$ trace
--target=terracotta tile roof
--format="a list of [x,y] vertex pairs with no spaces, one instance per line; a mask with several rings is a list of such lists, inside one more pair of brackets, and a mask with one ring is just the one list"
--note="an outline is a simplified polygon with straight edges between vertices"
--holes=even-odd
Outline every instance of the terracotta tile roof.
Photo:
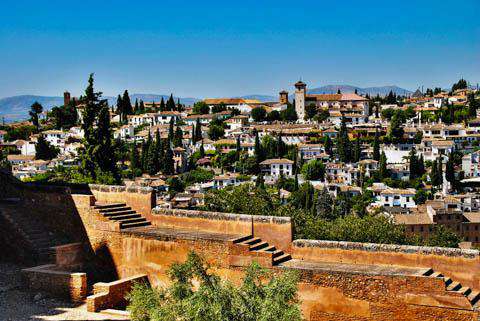
[[268,159],[260,163],[260,165],[264,165],[279,164],[293,164],[293,161],[292,161],[288,159]]

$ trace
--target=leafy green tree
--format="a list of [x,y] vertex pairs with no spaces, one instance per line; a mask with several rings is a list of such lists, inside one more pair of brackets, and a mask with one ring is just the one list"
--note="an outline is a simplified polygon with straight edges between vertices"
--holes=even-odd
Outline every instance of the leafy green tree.
[[317,113],[317,108],[315,104],[313,102],[305,107],[305,120],[308,120],[313,118]]
[[212,113],[214,113],[214,114],[222,112],[227,110],[225,103],[221,102],[220,104],[212,106]]
[[208,131],[208,136],[213,140],[217,140],[223,137],[225,133],[225,131],[222,125],[212,124],[210,124]]
[[272,110],[269,114],[268,112],[267,119],[269,121],[277,121],[281,119],[280,113],[276,110]]
[[294,105],[290,103],[288,103],[286,109],[281,111],[280,114],[281,119],[284,121],[290,121],[292,122],[297,120],[298,118],[297,114],[296,113]]
[[37,143],[35,146],[36,155],[35,156],[36,159],[46,160],[50,160],[56,157],[59,153],[59,149],[52,145],[47,141],[46,140],[43,135],[40,135],[38,139]]
[[317,201],[316,206],[316,210],[317,218],[327,219],[328,220],[333,219],[335,218],[333,208],[333,200],[330,194],[326,188],[323,189],[323,190],[318,193]]
[[315,159],[308,162],[307,162],[303,165],[301,171],[303,175],[304,178],[308,180],[322,180],[322,182],[325,178],[325,167],[322,161],[320,160]]
[[450,229],[444,225],[435,225],[434,228],[433,233],[426,239],[424,243],[426,246],[439,247],[444,247],[457,248],[462,240],[457,234]]
[[[131,315],[132,321],[165,320],[180,320],[203,321],[219,320],[230,321],[255,321],[259,320],[270,321],[301,321],[302,317],[297,294],[299,277],[298,273],[288,272],[275,276],[255,263],[247,268],[242,284],[238,286],[222,280],[219,276],[211,273],[211,267],[207,265],[206,261],[191,251],[184,263],[177,263],[172,265],[168,272],[171,282],[171,286],[167,288],[153,289],[144,284],[135,284],[127,298],[129,302],[128,309]],[[193,286],[195,280],[198,286]]]
[[43,111],[43,106],[39,103],[35,101],[31,106],[31,110],[30,108],[29,114],[31,118],[30,119],[33,125],[36,129],[38,133],[40,125],[39,122],[39,116]]
[[267,113],[264,107],[256,107],[252,109],[251,114],[251,115],[254,120],[254,121],[259,122],[264,121],[266,118]]
[[399,110],[394,113],[390,123],[389,133],[389,137],[391,141],[400,142],[403,140],[404,131],[403,128],[403,121],[400,110]]
[[209,114],[210,110],[209,106],[203,101],[199,101],[195,103],[194,104],[193,109],[193,113],[196,114]]

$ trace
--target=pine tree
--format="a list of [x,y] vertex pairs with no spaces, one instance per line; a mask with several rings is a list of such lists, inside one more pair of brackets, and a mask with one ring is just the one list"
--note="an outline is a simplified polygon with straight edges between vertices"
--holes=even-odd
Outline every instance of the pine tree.
[[58,155],[59,151],[58,149],[53,146],[47,141],[46,140],[43,135],[39,135],[37,143],[35,146],[35,153],[36,151],[35,158],[38,160],[50,160],[54,158]]
[[380,145],[378,129],[376,129],[374,141],[373,146],[373,159],[377,161],[381,160],[380,159]]
[[176,110],[176,107],[175,102],[173,98],[173,94],[172,93],[167,101],[166,106],[166,110],[168,111],[172,111]]
[[43,111],[43,106],[39,103],[36,100],[31,106],[31,110],[29,111],[30,119],[34,127],[35,126],[38,133],[40,125],[39,122],[39,113],[40,115]]

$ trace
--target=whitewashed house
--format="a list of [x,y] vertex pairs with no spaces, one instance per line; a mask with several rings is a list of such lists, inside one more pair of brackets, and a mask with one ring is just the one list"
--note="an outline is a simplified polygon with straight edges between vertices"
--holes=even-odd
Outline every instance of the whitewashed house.
[[282,175],[287,177],[293,175],[293,161],[292,161],[288,159],[268,159],[260,163],[263,172],[268,175],[278,177]]

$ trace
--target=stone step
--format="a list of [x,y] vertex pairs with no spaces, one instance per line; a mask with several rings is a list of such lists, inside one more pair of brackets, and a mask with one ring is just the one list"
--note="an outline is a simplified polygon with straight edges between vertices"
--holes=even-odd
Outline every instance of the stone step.
[[444,277],[443,280],[444,278],[444,282],[446,286],[450,285],[453,281],[452,280],[450,277]]
[[462,287],[456,292],[458,292],[464,295],[464,296],[468,296],[472,291],[469,287]]
[[432,268],[428,268],[423,270],[422,270],[420,274],[420,275],[425,276],[429,276],[434,273],[434,270]]
[[472,305],[476,305],[478,302],[480,298],[480,292],[478,291],[473,291],[466,297],[468,298]]
[[141,218],[141,215],[139,214],[135,214],[136,213],[132,214],[120,215],[117,216],[109,217],[110,220],[118,221],[122,221],[128,219]]
[[263,248],[262,247],[261,251],[270,252],[274,252],[276,249],[276,247],[272,245],[267,246],[269,247]]
[[248,236],[243,236],[232,240],[234,244],[235,243],[241,243],[248,240],[253,238],[253,236],[251,235],[246,235]]
[[274,258],[280,256],[284,254],[285,253],[281,250],[274,250],[273,252],[273,256]]
[[119,224],[132,223],[141,222],[146,221],[146,219],[142,217],[137,217],[139,218],[135,218],[119,220],[117,221],[121,223]]
[[131,214],[136,214],[137,212],[133,210],[122,210],[124,211],[120,211],[111,213],[101,213],[104,217],[108,217],[109,218],[122,215]]
[[131,210],[131,207],[127,206],[121,206],[123,207],[119,207],[104,209],[100,209],[99,212],[103,214],[106,213],[114,213],[120,211],[124,211]]
[[269,246],[268,242],[263,241],[261,242],[260,242],[250,246],[250,250],[252,251],[256,251],[260,250]]
[[120,227],[122,229],[138,227],[148,226],[151,225],[151,222],[147,221],[142,221],[144,222],[129,223],[121,224]]
[[113,203],[109,204],[95,204],[94,207],[96,209],[103,209],[119,207],[126,206],[126,203]]
[[278,256],[273,258],[273,264],[276,265],[283,263],[290,260],[291,259],[291,255],[289,254],[284,254],[280,256]]
[[456,281],[452,282],[447,288],[448,291],[456,291],[460,289],[462,287],[460,283]]
[[431,274],[430,277],[443,277],[443,274],[440,272],[435,272]]
[[247,245],[251,245],[261,242],[261,239],[257,237],[254,237],[252,238],[240,243],[241,244]]

